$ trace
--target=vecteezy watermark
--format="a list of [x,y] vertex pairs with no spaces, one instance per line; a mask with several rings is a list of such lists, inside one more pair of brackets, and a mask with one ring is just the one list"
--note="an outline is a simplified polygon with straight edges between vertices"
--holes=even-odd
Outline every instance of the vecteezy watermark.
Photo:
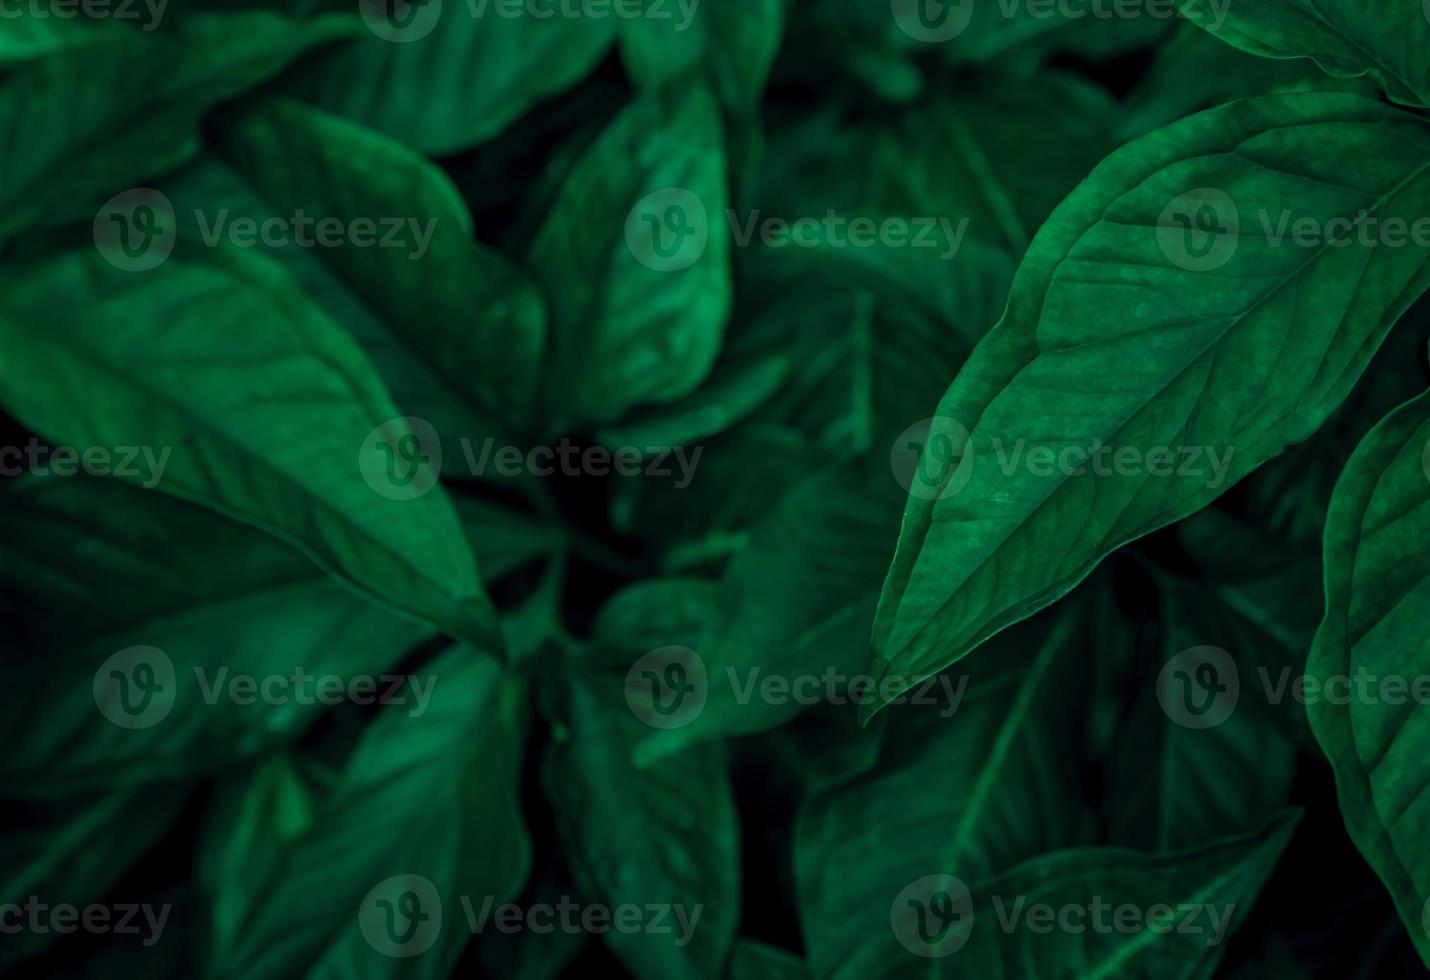
[[1257,673],[1268,701],[1275,706],[1281,704],[1288,695],[1299,705],[1325,704],[1343,706],[1351,704],[1401,706],[1408,704],[1424,707],[1430,704],[1430,674],[1411,675],[1392,673],[1379,673],[1361,665],[1349,673],[1337,673],[1319,677],[1295,673],[1291,667],[1284,667],[1274,676],[1265,666],[1258,666]]
[[405,874],[387,878],[370,889],[359,906],[358,916],[359,930],[372,948],[384,955],[395,958],[407,958],[426,952],[438,939],[442,925],[442,904],[439,891],[430,879],[417,874]]
[[1203,4],[1188,9],[1179,5],[1179,0],[890,0],[894,21],[905,34],[916,41],[932,44],[950,41],[967,31],[977,14],[980,19],[1026,20],[1043,21],[1056,19],[1074,21],[1087,19],[1110,20],[1154,19],[1165,20],[1181,17],[1204,23],[1212,31],[1223,25],[1231,0],[1208,0]]
[[[508,935],[528,932],[539,936],[554,933],[601,935],[610,932],[669,937],[671,944],[679,949],[690,942],[703,912],[703,905],[686,906],[680,903],[619,904],[613,907],[595,903],[583,903],[563,894],[556,903],[535,903],[525,906],[498,902],[491,894],[476,900],[465,894],[457,895],[469,933],[482,935],[489,930]],[[403,959],[424,953],[438,941],[443,923],[443,903],[438,888],[430,879],[418,874],[402,874],[385,879],[369,891],[358,908],[359,930],[371,947],[384,955]]]
[[1164,209],[1156,227],[1157,240],[1164,255],[1177,267],[1194,272],[1212,271],[1228,263],[1246,240],[1268,248],[1341,249],[1355,246],[1363,248],[1410,248],[1430,249],[1430,216],[1379,215],[1364,207],[1353,215],[1323,216],[1300,214],[1287,207],[1278,211],[1265,208],[1255,209],[1254,222],[1244,219],[1235,200],[1222,189],[1198,188],[1175,197]]
[[924,958],[939,958],[954,954],[968,942],[975,928],[996,928],[1007,936],[1021,930],[1036,935],[1052,934],[1081,935],[1089,932],[1104,935],[1175,934],[1201,937],[1208,948],[1223,943],[1237,908],[1234,903],[1149,903],[1113,902],[1095,893],[1086,900],[1057,903],[1030,900],[1029,895],[990,894],[977,905],[991,907],[994,919],[977,919],[973,894],[961,880],[950,874],[930,874],[909,883],[897,894],[890,907],[890,926],[896,938],[907,951]]
[[1059,475],[1074,477],[1089,474],[1100,477],[1116,476],[1203,479],[1207,489],[1217,489],[1225,484],[1235,448],[1206,446],[1112,446],[1097,440],[1086,446],[1076,445],[1056,448],[1045,445],[1028,446],[1026,438],[1009,442],[996,437],[990,441],[1000,468],[1005,477],[1021,471],[1040,477]]
[[828,248],[832,249],[885,247],[893,248],[938,249],[940,260],[951,260],[957,256],[970,222],[968,216],[959,219],[956,227],[950,217],[918,216],[911,217],[889,216],[876,220],[871,217],[842,215],[831,209],[819,217],[808,216],[791,219],[765,216],[756,208],[743,217],[733,210],[726,211],[735,246],[747,248],[758,234],[761,244],[768,248]]
[[[1413,675],[1377,672],[1361,665],[1352,671],[1319,676],[1296,673],[1289,665],[1276,671],[1259,664],[1255,671],[1262,696],[1269,705],[1278,706],[1289,699],[1302,706],[1318,704],[1344,705],[1430,706],[1430,674]],[[1164,712],[1176,723],[1195,730],[1215,727],[1229,720],[1238,706],[1243,691],[1239,670],[1230,653],[1218,647],[1202,646],[1183,651],[1166,662],[1158,678],[1157,695]]]
[[437,217],[358,217],[346,220],[331,216],[313,217],[298,209],[288,216],[271,216],[260,221],[248,216],[233,217],[229,209],[221,209],[211,215],[195,208],[193,215],[202,242],[209,247],[216,247],[224,240],[237,248],[253,248],[261,244],[271,248],[280,248],[292,245],[302,248],[374,248],[402,250],[410,260],[419,261],[426,255],[437,224]]
[[513,446],[500,446],[490,437],[483,440],[479,452],[468,438],[460,441],[470,475],[479,476],[492,472],[499,476],[512,477],[524,472],[540,477],[548,477],[559,473],[566,476],[579,475],[666,478],[674,478],[673,488],[684,489],[690,485],[704,447],[636,446],[607,447],[599,445],[582,447],[564,438],[555,446],[537,446],[524,449]]
[[1167,661],[1158,676],[1156,692],[1161,707],[1172,721],[1189,729],[1206,729],[1218,726],[1230,718],[1237,705],[1240,693],[1240,678],[1236,663],[1226,650],[1211,646],[1199,646],[1182,651]]
[[66,477],[81,474],[96,476],[116,476],[137,482],[147,490],[157,486],[162,477],[173,447],[129,446],[90,446],[83,449],[67,446],[52,446],[31,437],[27,445],[0,447],[0,476],[13,477],[28,473]]
[[141,945],[151,948],[159,941],[172,908],[171,902],[156,907],[147,903],[89,904],[82,906],[66,903],[48,904],[32,893],[21,903],[0,903],[0,935],[17,935],[26,932],[41,935],[54,933],[66,935],[81,932],[97,935],[142,936]]
[[890,925],[895,936],[904,948],[918,956],[931,959],[950,955],[964,946],[970,938],[973,924],[973,903],[970,891],[960,879],[948,874],[933,874],[916,879],[901,890],[890,905]]
[[[798,705],[808,707],[822,704],[861,705],[877,696],[881,703],[937,708],[941,718],[955,715],[964,697],[969,677],[938,674],[917,682],[893,674],[877,679],[867,674],[849,675],[830,665],[821,673],[782,674],[759,667],[726,666],[716,675],[730,691],[734,704],[744,707],[754,702],[772,706]],[[652,728],[669,729],[684,727],[701,716],[710,694],[710,674],[702,656],[685,646],[665,646],[646,653],[632,665],[625,679],[625,697],[634,715]]]
[[890,452],[890,465],[895,479],[902,488],[920,499],[935,500],[954,495],[965,487],[972,475],[973,459],[970,450],[970,434],[966,427],[949,418],[938,416],[915,423],[896,438]]
[[1267,209],[1257,209],[1258,220],[1266,242],[1272,247],[1282,247],[1287,243],[1300,248],[1346,248],[1354,245],[1366,248],[1430,248],[1430,216],[1422,216],[1411,219],[1395,216],[1383,217],[1371,214],[1369,209],[1362,209],[1354,217],[1336,216],[1326,219],[1313,216],[1296,216],[1290,208],[1274,213]]
[[514,934],[525,932],[542,935],[558,932],[569,934],[603,934],[612,931],[626,935],[643,934],[669,937],[673,947],[682,948],[691,941],[704,909],[702,904],[688,907],[681,903],[623,903],[613,907],[597,903],[582,904],[569,896],[561,896],[556,903],[535,903],[525,906],[510,903],[496,904],[493,896],[486,896],[479,907],[465,894],[460,899],[469,929],[475,934],[482,934],[490,927],[499,933]]
[[126,729],[144,729],[154,726],[167,717],[173,707],[177,692],[174,664],[164,651],[152,646],[138,645],[120,650],[105,660],[95,672],[92,687],[93,696],[102,715],[113,724]]
[[[340,676],[330,672],[311,673],[300,665],[287,672],[262,675],[232,672],[226,665],[211,671],[207,665],[196,665],[191,669],[203,704],[214,706],[222,700],[239,706],[332,705],[349,702],[359,705],[405,706],[410,717],[423,716],[435,690],[438,677],[395,674]],[[171,713],[178,695],[178,676],[171,658],[161,648],[135,645],[108,657],[95,673],[92,686],[96,704],[106,719],[126,729],[143,729],[159,724]]]
[[1187,271],[1204,272],[1215,270],[1230,261],[1237,251],[1240,237],[1240,215],[1234,200],[1223,190],[1203,187],[1181,194],[1167,204],[1157,222],[1156,237],[1163,254],[1175,265]]
[[[198,208],[191,211],[198,241],[210,249],[224,243],[239,248],[269,247],[388,249],[404,250],[407,258],[418,262],[427,254],[437,223],[437,217],[377,216],[342,219],[331,216],[313,216],[298,208],[290,215],[257,218],[234,214],[226,207],[210,213]],[[112,197],[99,211],[93,224],[94,239],[100,255],[120,270],[135,272],[149,271],[166,261],[176,242],[179,218],[168,196],[153,188],[135,188]]]
[[692,649],[677,644],[651,650],[638,659],[627,673],[624,690],[627,703],[635,716],[651,727],[662,729],[681,728],[695,721],[704,710],[709,691],[708,674],[704,660]]
[[1010,899],[993,894],[991,902],[999,928],[1008,935],[1021,928],[1038,935],[1057,933],[1078,935],[1090,932],[1103,935],[1175,934],[1204,937],[1204,946],[1213,947],[1223,942],[1235,913],[1236,904],[1188,903],[1156,903],[1145,905],[1126,902],[1113,904],[1099,895],[1092,895],[1089,902],[1072,902],[1056,905],[1045,902],[1029,902],[1027,896],[1019,895]]
[[134,188],[115,195],[99,209],[92,227],[94,240],[100,255],[113,266],[127,272],[148,271],[162,264],[173,250],[177,237],[177,219],[171,202],[163,193],[152,188]]
[[681,271],[694,265],[705,252],[709,239],[709,217],[703,200],[694,192],[682,187],[669,187],[654,192],[638,201],[628,213],[625,225],[625,238],[628,248],[637,261],[648,268],[660,272]]
[[[686,32],[692,25],[701,0],[463,0],[464,14],[473,19],[530,20],[542,22],[554,19],[575,20],[647,20],[669,23],[674,32]],[[382,39],[396,43],[407,43],[419,40],[431,33],[442,16],[443,0],[359,0],[360,13],[369,30]]]
[[[1030,444],[1028,439],[991,435],[979,444],[979,456],[991,460],[1003,477],[1012,478],[1021,473],[1040,478],[1062,477],[1137,477],[1200,480],[1210,490],[1226,484],[1236,448],[1192,445],[1116,446],[1095,439],[1086,444]],[[974,443],[967,428],[952,419],[938,416],[915,423],[896,438],[890,452],[890,466],[897,483],[912,495],[929,501],[956,495],[966,487],[974,472]]]
[[141,21],[140,29],[147,32],[158,28],[169,0],[0,0],[0,20],[14,20],[23,18],[29,20],[128,20]]
[[[942,261],[957,257],[971,219],[930,216],[886,216],[879,218],[843,215],[832,209],[819,216],[783,217],[766,215],[758,208],[742,214],[729,208],[724,214],[735,247],[747,248],[757,241],[766,248],[840,249],[895,248],[936,249]],[[672,272],[687,269],[702,257],[710,241],[710,216],[703,200],[695,192],[683,187],[666,187],[639,200],[628,213],[624,229],[627,247],[638,262],[655,271]]]
[[[673,479],[676,490],[690,486],[704,447],[579,445],[565,438],[553,446],[520,447],[500,444],[490,436],[477,443],[463,436],[459,441],[466,476],[478,477],[490,475],[509,478],[527,474],[539,477],[588,475]],[[443,467],[443,445],[434,427],[423,418],[405,417],[390,420],[372,429],[358,450],[358,467],[363,478],[374,491],[390,499],[412,499],[424,495],[438,483]]]

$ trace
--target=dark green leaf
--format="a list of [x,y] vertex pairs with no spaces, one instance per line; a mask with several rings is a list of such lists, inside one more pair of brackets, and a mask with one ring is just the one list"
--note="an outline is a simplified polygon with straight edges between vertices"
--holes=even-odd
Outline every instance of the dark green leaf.
[[[1416,244],[1331,246],[1324,237],[1305,248],[1275,231],[1303,218],[1323,231],[1336,218],[1350,231],[1392,218],[1410,222],[1430,210],[1430,128],[1415,117],[1356,96],[1317,94],[1247,100],[1192,117],[1118,150],[1059,208],[1035,239],[1015,280],[1005,317],[974,353],[938,407],[935,440],[905,514],[900,544],[882,596],[875,632],[876,672],[920,679],[963,657],[991,635],[1063,596],[1114,548],[1196,511],[1289,444],[1309,437],[1344,398],[1389,328],[1430,282],[1425,247]],[[1114,452],[1139,464],[1106,464]]]

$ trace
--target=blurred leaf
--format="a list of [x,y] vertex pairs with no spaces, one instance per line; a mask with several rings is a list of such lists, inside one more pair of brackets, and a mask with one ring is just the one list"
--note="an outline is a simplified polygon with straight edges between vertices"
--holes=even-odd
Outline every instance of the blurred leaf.
[[29,61],[0,82],[0,118],[9,132],[25,134],[0,162],[0,241],[32,225],[91,219],[108,193],[176,168],[198,150],[198,121],[215,103],[234,97],[275,75],[306,50],[352,35],[351,21],[324,17],[299,25],[270,12],[253,11],[229,16],[192,17],[180,38],[123,29],[105,32],[105,40]]
[[359,7],[372,35],[328,57],[293,81],[288,90],[323,108],[374,128],[430,155],[450,154],[489,140],[536,105],[581,80],[596,66],[614,41],[614,17],[571,16],[572,6],[493,0],[434,0],[405,8],[364,0]]
[[718,353],[730,305],[731,288],[726,231],[727,177],[719,110],[707,91],[697,87],[664,96],[646,96],[631,105],[611,124],[569,173],[531,250],[528,261],[545,285],[552,318],[551,353],[546,367],[548,407],[557,430],[584,423],[613,421],[635,405],[673,401],[692,392],[706,377]]
[[744,3],[695,2],[685,6],[663,0],[642,0],[642,13],[622,22],[619,35],[621,54],[627,70],[640,88],[655,88],[675,82],[689,70],[703,67],[725,103],[736,115],[750,115],[758,105],[783,32],[786,0],[750,0]]
[[[162,785],[47,803],[13,807],[0,852],[0,906],[24,908],[36,896],[50,905],[65,903],[82,909],[103,898],[133,862],[167,833],[192,790],[186,785]],[[0,968],[9,969],[54,941],[58,930],[20,930],[7,930],[7,942],[0,946]],[[154,909],[155,921],[161,912]]]

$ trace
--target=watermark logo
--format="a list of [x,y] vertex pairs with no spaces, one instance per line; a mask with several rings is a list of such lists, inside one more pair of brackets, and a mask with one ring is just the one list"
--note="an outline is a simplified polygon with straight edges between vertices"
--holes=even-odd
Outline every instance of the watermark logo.
[[1329,704],[1339,706],[1354,705],[1385,705],[1397,707],[1410,704],[1423,708],[1430,705],[1430,674],[1377,673],[1362,665],[1350,673],[1336,673],[1325,675],[1295,675],[1291,666],[1283,667],[1274,679],[1266,666],[1257,666],[1257,672],[1267,703],[1280,706],[1288,695],[1299,705]]
[[93,236],[100,255],[114,267],[127,272],[141,272],[153,269],[162,264],[172,252],[177,236],[177,221],[172,204],[163,192],[150,188],[134,188],[113,196],[100,209],[93,223]]
[[931,959],[950,955],[965,945],[971,934],[973,919],[972,897],[966,885],[958,878],[945,874],[923,876],[912,882],[899,892],[890,909],[890,924],[895,936],[904,948],[918,956]]
[[1037,477],[1081,477],[1089,474],[1095,477],[1139,477],[1193,479],[1203,480],[1207,489],[1216,489],[1225,485],[1235,453],[1234,446],[1161,445],[1146,447],[1131,445],[1114,446],[1095,439],[1086,445],[1066,444],[1057,447],[1039,444],[1031,445],[1023,437],[1011,442],[996,435],[990,441],[994,457],[1002,474],[1011,477],[1021,471]]
[[32,437],[25,446],[0,446],[0,475],[11,477],[29,473],[45,476],[66,477],[80,475],[122,477],[137,483],[146,489],[152,489],[160,483],[173,447],[131,446],[89,446],[82,449],[71,446],[51,446]]
[[752,210],[743,218],[732,208],[726,214],[734,243],[739,248],[748,248],[757,238],[765,248],[846,249],[890,248],[937,249],[939,260],[948,261],[957,257],[971,221],[968,216],[957,221],[945,216],[888,216],[879,220],[866,216],[849,217],[829,208],[821,217],[805,216],[792,220],[776,216],[767,216],[759,209]]
[[173,708],[177,690],[175,670],[172,660],[160,648],[140,645],[123,649],[106,659],[95,673],[92,686],[95,702],[105,718],[117,726],[127,729],[146,729],[158,724],[166,718]]
[[1165,207],[1158,221],[1156,234],[1161,251],[1175,265],[1190,272],[1206,272],[1222,267],[1233,258],[1239,244],[1240,220],[1238,209],[1229,194],[1214,188],[1199,188],[1178,196]]
[[0,20],[22,19],[37,21],[54,19],[70,21],[79,18],[92,21],[113,20],[143,21],[139,28],[146,32],[152,31],[160,25],[168,0],[0,0]]
[[435,428],[426,420],[416,417],[400,417],[383,422],[369,433],[358,452],[358,469],[370,488],[383,497],[394,500],[411,500],[425,495],[438,483],[442,466],[442,446]]
[[976,0],[891,0],[891,8],[894,20],[901,31],[913,40],[930,44],[946,42],[964,33],[971,23]]
[[898,484],[912,495],[925,500],[936,500],[957,494],[966,486],[972,475],[973,462],[970,433],[964,426],[947,417],[935,417],[915,423],[897,437],[891,449],[890,460],[891,469]]
[[638,262],[650,269],[661,272],[679,271],[690,267],[703,255],[709,240],[709,219],[704,203],[693,191],[679,187],[669,187],[655,192],[641,199],[629,212],[625,226],[625,239],[629,249]]
[[394,43],[410,43],[426,37],[435,27],[441,16],[443,0],[359,0],[360,15],[370,31],[380,39]]
[[1000,930],[1007,935],[1021,929],[1035,935],[1061,934],[1070,935],[1095,934],[1133,936],[1145,933],[1160,935],[1175,933],[1180,936],[1199,937],[1205,947],[1219,946],[1224,940],[1237,908],[1234,904],[1216,905],[1209,903],[1155,903],[1144,906],[1136,903],[1113,903],[1096,894],[1087,902],[1071,902],[1055,905],[1045,902],[1030,902],[1027,895],[1013,896],[1011,900],[999,895],[992,896],[991,903]]
[[691,648],[673,645],[655,649],[640,657],[628,671],[625,682],[625,697],[633,713],[645,724],[661,729],[681,728],[695,721],[704,710],[708,693],[708,676],[704,660]]
[[406,874],[387,878],[368,892],[360,906],[358,916],[360,931],[371,947],[381,954],[395,958],[407,958],[423,954],[436,942],[442,927],[442,904],[438,890],[432,881],[422,875]]
[[1226,650],[1211,646],[1200,646],[1185,650],[1168,660],[1158,677],[1157,696],[1163,710],[1173,722],[1190,729],[1206,729],[1218,726],[1228,720],[1236,708],[1240,693],[1240,679],[1236,663]]
[[705,447],[663,446],[621,446],[610,448],[600,445],[580,446],[564,437],[554,446],[535,446],[526,448],[499,444],[491,437],[486,438],[478,451],[470,439],[463,437],[460,442],[468,473],[478,477],[493,473],[502,477],[514,477],[526,473],[539,477],[549,477],[557,473],[567,476],[604,476],[613,474],[623,477],[673,478],[674,489],[684,489],[690,485]]
[[39,935],[54,933],[65,935],[81,932],[93,935],[144,936],[140,941],[145,948],[152,947],[159,942],[172,907],[171,902],[156,907],[149,904],[120,903],[109,905],[95,903],[83,906],[66,903],[49,904],[35,895],[30,895],[22,902],[0,904],[0,935],[14,935],[26,932]]
[[467,894],[459,897],[469,929],[473,934],[485,934],[489,926],[500,933],[509,935],[527,932],[537,935],[547,935],[558,931],[567,934],[605,934],[613,931],[625,935],[641,934],[668,938],[674,948],[683,948],[690,942],[704,910],[702,903],[688,907],[680,903],[624,903],[613,907],[602,904],[581,904],[569,895],[562,895],[556,903],[536,903],[525,907],[511,903],[497,905],[493,896],[484,896],[479,909]]
[[1297,248],[1312,249],[1361,247],[1398,249],[1412,246],[1421,249],[1430,248],[1430,216],[1421,216],[1411,220],[1398,216],[1382,217],[1363,207],[1355,216],[1340,215],[1324,218],[1313,215],[1296,216],[1290,208],[1274,213],[1268,209],[1257,209],[1257,216],[1264,239],[1270,247],[1279,248],[1289,243]]

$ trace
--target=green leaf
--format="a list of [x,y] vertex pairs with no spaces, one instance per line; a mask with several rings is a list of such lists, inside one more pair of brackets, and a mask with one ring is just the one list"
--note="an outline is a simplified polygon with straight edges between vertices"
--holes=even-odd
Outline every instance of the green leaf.
[[374,35],[330,56],[295,80],[288,90],[321,107],[385,133],[429,155],[451,154],[491,139],[532,108],[583,79],[603,57],[615,39],[615,17],[570,16],[570,5],[554,10],[537,3],[514,4],[500,0],[439,0],[417,6],[408,28],[394,30],[381,3],[363,3],[360,9]]
[[[367,294],[385,292],[380,283],[363,282],[360,287],[350,285],[332,262],[332,248],[303,247],[290,237],[269,246],[260,236],[254,250],[280,263],[328,318],[345,329],[368,355],[403,415],[425,420],[433,426],[442,445],[454,451],[462,445],[460,440],[495,430],[495,420],[481,415],[465,387],[449,380],[437,357],[405,340],[398,326],[367,299]],[[260,229],[273,220],[292,221],[295,215],[282,216],[263,200],[257,188],[214,153],[207,152],[158,186],[175,211],[178,241],[207,245],[217,232],[221,238],[246,219]]]
[[[468,398],[484,416],[501,420],[509,427],[530,426],[536,409],[539,368],[545,340],[545,311],[541,297],[522,271],[493,250],[472,241],[471,217],[456,190],[442,172],[403,145],[347,121],[288,100],[274,99],[247,113],[225,136],[236,167],[280,214],[307,213],[316,223],[338,218],[346,228],[365,221],[371,230],[365,241],[344,235],[337,247],[320,249],[323,258],[391,327],[401,341]],[[389,235],[403,247],[383,246]]]
[[908,704],[891,715],[878,764],[866,774],[808,800],[800,812],[795,835],[795,865],[802,927],[813,973],[821,977],[855,977],[878,972],[893,954],[903,956],[889,927],[890,904],[906,883],[934,873],[951,873],[972,884],[1042,852],[1086,842],[1088,830],[1078,791],[1077,715],[1067,694],[1076,676],[1074,616],[1066,615],[1050,632],[1040,623],[1022,627],[1003,644],[1007,657],[998,673],[941,677],[956,694],[936,693],[932,705]]
[[740,831],[721,744],[706,745],[638,771],[631,763],[631,749],[640,723],[619,699],[619,685],[607,684],[572,663],[563,670],[551,745],[543,769],[543,786],[556,811],[561,839],[582,893],[612,910],[624,904],[666,906],[669,930],[609,931],[602,937],[628,970],[641,980],[680,976],[720,978],[740,917]]
[[669,402],[691,393],[707,376],[718,353],[731,303],[725,150],[718,107],[704,87],[686,87],[676,92],[640,97],[609,126],[573,167],[530,251],[529,264],[544,282],[552,318],[547,397],[553,430],[590,422],[610,422],[637,405]]
[[[1276,231],[1304,219],[1325,230],[1329,221],[1412,220],[1430,210],[1430,130],[1418,118],[1355,96],[1314,94],[1246,100],[1189,118],[1118,150],[1060,207],[1035,238],[1015,279],[1006,315],[973,354],[938,407],[933,447],[907,505],[900,543],[883,592],[874,634],[876,673],[920,680],[968,654],[985,639],[1063,596],[1116,547],[1197,511],[1288,444],[1308,438],[1345,397],[1390,327],[1430,282],[1424,247],[1299,245]],[[1218,231],[1194,232],[1177,224],[1211,216]],[[1113,452],[1143,464],[1106,463]],[[1167,476],[1164,446],[1176,463]]]
[[25,134],[0,161],[0,242],[31,225],[92,220],[106,193],[175,168],[198,150],[198,121],[215,103],[232,98],[279,73],[290,61],[316,46],[350,36],[353,24],[346,18],[321,18],[299,25],[273,13],[254,11],[228,16],[197,16],[187,20],[181,37],[122,30],[108,33],[104,42],[59,52],[24,65],[0,83],[0,117],[8,131]]
[[626,447],[638,449],[647,454],[669,447],[691,445],[725,431],[755,410],[780,388],[790,372],[790,357],[782,352],[770,352],[745,359],[720,362],[707,382],[694,393],[672,404],[647,410],[599,433],[602,443],[614,449]]
[[1126,142],[1190,114],[1234,99],[1279,92],[1312,89],[1320,90],[1365,88],[1365,95],[1372,95],[1371,86],[1333,80],[1308,61],[1260,59],[1224,42],[1206,31],[1185,23],[1161,46],[1144,76],[1128,97],[1118,133]]
[[[410,433],[372,367],[356,345],[312,305],[284,272],[269,260],[234,249],[181,250],[159,268],[137,277],[112,266],[96,254],[72,253],[26,270],[22,280],[11,278],[0,306],[0,402],[34,431],[82,450],[92,447],[152,447],[155,453],[169,451],[166,470],[150,484],[168,494],[203,504],[281,536],[361,591],[488,649],[496,651],[495,621],[450,503],[423,462],[430,442]],[[399,454],[410,441],[416,450],[410,459]]]
[[[1062,851],[1035,858],[987,882],[971,884],[970,928],[956,925],[946,939],[954,946],[961,934],[967,943],[948,954],[950,966],[971,976],[1118,978],[1122,980],[1205,980],[1213,975],[1229,937],[1244,919],[1299,822],[1299,811],[1290,811],[1255,833],[1161,856],[1106,847]],[[916,916],[928,914],[929,902],[939,898],[915,887],[906,906],[895,908],[895,929],[920,951],[931,947],[920,943]],[[1066,921],[1084,924],[1082,929],[1059,929],[1057,924],[1020,917],[1034,904],[1052,908],[1057,915],[1073,909]],[[879,976],[899,976],[921,961],[905,955],[889,962]],[[1113,910],[1132,907],[1137,915],[1136,926],[1117,928]],[[948,882],[934,882],[946,890]]]
[[786,0],[750,0],[744,3],[695,3],[684,9],[673,3],[644,0],[643,14],[621,22],[619,42],[625,68],[639,88],[658,88],[675,82],[692,69],[704,68],[723,101],[737,115],[750,115],[758,106],[784,30]]
[[1430,673],[1430,649],[1424,622],[1430,570],[1423,548],[1430,511],[1430,396],[1422,395],[1393,412],[1370,433],[1348,461],[1332,499],[1325,535],[1326,614],[1309,657],[1307,676],[1323,694],[1306,705],[1313,732],[1334,769],[1341,810],[1352,839],[1387,886],[1423,960],[1430,965],[1430,937],[1424,925],[1430,894],[1430,851],[1424,834],[1430,769],[1426,764],[1427,715],[1423,678]]
[[[34,693],[0,715],[0,735],[8,745],[0,775],[9,791],[30,797],[209,774],[301,733],[325,708],[315,697],[317,676],[378,675],[397,663],[404,649],[428,636],[428,629],[368,604],[283,542],[217,514],[116,480],[52,477],[12,482],[0,497],[14,526],[0,548],[0,599],[22,627],[13,664],[34,671]],[[242,676],[283,679],[281,705],[228,696]],[[147,668],[160,685],[148,699],[138,687]]]
[[1387,0],[1372,6],[1341,0],[1279,0],[1256,4],[1222,3],[1219,8],[1210,0],[1183,0],[1181,10],[1191,21],[1246,52],[1272,59],[1309,58],[1332,76],[1347,78],[1371,75],[1396,102],[1416,106],[1430,105],[1430,13],[1421,0]]
[[[529,870],[530,849],[517,798],[524,730],[521,687],[504,683],[496,662],[459,646],[429,665],[435,686],[423,712],[389,704],[365,731],[329,795],[317,797],[280,761],[259,770],[219,799],[200,845],[207,892],[213,909],[211,969],[237,979],[312,975],[445,977],[472,933],[467,909],[478,912],[486,896],[503,903],[519,891]],[[415,894],[418,921],[384,920],[384,902],[401,911],[407,893]]]

